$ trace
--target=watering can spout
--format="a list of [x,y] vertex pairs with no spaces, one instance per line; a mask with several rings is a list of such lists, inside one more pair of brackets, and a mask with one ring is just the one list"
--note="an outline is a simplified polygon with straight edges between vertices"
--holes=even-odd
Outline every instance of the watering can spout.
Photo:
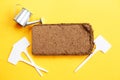
[[28,21],[26,25],[31,25],[32,24],[39,23],[43,24],[42,23],[41,19],[39,20],[29,22]]

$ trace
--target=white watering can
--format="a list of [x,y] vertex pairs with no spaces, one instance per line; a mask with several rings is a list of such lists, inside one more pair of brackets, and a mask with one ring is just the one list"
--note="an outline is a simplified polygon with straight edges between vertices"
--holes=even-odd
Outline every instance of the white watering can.
[[32,14],[30,11],[24,8],[21,9],[23,10],[19,11],[21,12],[17,14],[14,19],[17,23],[24,27],[25,26],[32,24],[39,23],[37,22],[42,23],[41,19],[39,20],[34,21],[30,22],[28,22],[30,17]]

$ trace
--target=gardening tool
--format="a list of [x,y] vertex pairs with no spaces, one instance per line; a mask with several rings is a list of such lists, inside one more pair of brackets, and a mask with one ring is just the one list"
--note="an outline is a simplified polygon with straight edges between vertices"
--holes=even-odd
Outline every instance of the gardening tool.
[[31,12],[24,8],[21,9],[23,10],[19,11],[21,12],[17,14],[14,19],[17,23],[24,27],[25,26],[32,24],[38,23],[38,22],[42,23],[41,19],[39,20],[34,21],[30,22],[28,22],[29,19],[32,14]]

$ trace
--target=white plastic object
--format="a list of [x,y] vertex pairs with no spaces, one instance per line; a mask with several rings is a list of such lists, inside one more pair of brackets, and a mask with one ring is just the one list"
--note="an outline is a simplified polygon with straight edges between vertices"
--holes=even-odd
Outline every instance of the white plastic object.
[[[49,72],[47,70],[41,67],[37,66],[29,55],[26,49],[27,49],[27,48],[30,44],[26,38],[24,36],[23,38],[13,45],[13,48],[8,59],[8,63],[9,62],[15,65],[20,61],[24,62],[34,67],[40,75],[41,77],[42,75],[42,73],[38,70],[41,70],[45,72]],[[26,60],[24,60],[21,56],[22,52],[24,52],[24,53],[28,58],[30,61],[30,62]]]
[[99,35],[94,42],[95,42],[96,48],[93,53],[88,56],[75,70],[74,72],[77,72],[89,59],[96,53],[98,52],[96,51],[103,51],[101,52],[105,53],[111,48],[111,44],[100,35]]

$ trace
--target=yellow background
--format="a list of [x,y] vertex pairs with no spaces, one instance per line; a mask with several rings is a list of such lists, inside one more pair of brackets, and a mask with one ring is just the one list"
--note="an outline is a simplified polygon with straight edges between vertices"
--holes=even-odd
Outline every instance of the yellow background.
[[[120,80],[120,0],[1,0],[0,3],[0,80]],[[31,34],[31,30],[32,26],[30,26],[23,28],[16,24],[13,20],[14,16],[20,11],[22,7],[24,7],[31,11],[34,14],[31,16],[31,20],[36,20],[40,18],[40,17],[44,18],[44,23],[83,23],[83,22],[91,24],[94,30],[94,35],[95,39],[100,34],[107,40],[111,43],[112,47],[109,51],[105,54],[98,52],[76,73],[73,72],[74,70],[87,56],[36,56],[32,55],[31,48],[31,44],[28,50],[28,52],[35,62],[37,64],[48,70],[50,72],[46,73],[42,72],[44,76],[40,77],[34,68],[24,63],[20,62],[15,66],[16,65],[9,64],[7,60],[10,53],[12,49],[13,44],[24,36],[32,43],[31,39],[32,35]]]

